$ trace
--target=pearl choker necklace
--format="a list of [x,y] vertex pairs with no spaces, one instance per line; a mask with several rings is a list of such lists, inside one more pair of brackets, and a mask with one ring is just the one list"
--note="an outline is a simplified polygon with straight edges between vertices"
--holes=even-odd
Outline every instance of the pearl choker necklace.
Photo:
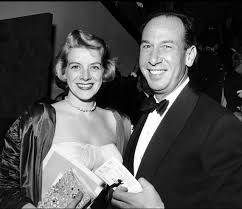
[[74,106],[68,99],[69,98],[65,97],[65,101],[71,106],[77,109],[82,112],[91,112],[95,110],[96,108],[96,102],[94,102],[93,107],[90,109],[85,109]]

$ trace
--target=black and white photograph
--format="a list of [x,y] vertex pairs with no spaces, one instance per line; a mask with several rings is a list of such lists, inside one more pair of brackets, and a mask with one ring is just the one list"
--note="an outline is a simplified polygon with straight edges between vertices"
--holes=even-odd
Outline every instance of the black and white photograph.
[[242,1],[233,0],[197,1],[186,0],[151,1],[106,1],[0,1],[0,209],[64,208],[101,209],[163,209],[188,208],[213,209],[242,208]]

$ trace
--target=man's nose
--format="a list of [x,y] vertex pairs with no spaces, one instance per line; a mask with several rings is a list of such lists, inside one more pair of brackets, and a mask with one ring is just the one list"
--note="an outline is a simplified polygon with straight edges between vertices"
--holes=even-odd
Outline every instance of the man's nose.
[[155,48],[151,51],[149,59],[149,63],[154,66],[155,65],[161,63],[163,59],[160,53],[159,49]]

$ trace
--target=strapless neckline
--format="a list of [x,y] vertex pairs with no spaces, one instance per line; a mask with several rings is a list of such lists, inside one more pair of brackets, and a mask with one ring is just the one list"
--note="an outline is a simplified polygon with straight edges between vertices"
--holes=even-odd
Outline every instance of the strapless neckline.
[[121,162],[123,162],[122,156],[121,154],[114,143],[110,143],[103,145],[99,146],[97,145],[87,144],[79,142],[73,142],[68,141],[64,142],[54,143],[51,148],[49,152],[45,158],[43,162],[43,168],[44,168],[48,161],[53,151],[56,151],[69,160],[73,162],[82,162],[85,166],[91,170],[94,170],[102,164],[107,160],[112,157],[114,157]]
[[53,146],[62,146],[66,144],[70,144],[80,146],[87,147],[85,146],[90,146],[95,148],[110,147],[115,146],[115,147],[117,146],[113,143],[110,143],[102,145],[96,145],[85,143],[73,141],[67,141],[63,142],[57,142],[52,145]]

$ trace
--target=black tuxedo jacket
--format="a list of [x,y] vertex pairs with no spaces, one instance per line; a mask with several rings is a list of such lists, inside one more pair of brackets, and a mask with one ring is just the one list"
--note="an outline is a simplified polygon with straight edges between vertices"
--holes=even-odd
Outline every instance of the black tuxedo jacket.
[[[242,208],[242,123],[227,110],[205,95],[197,93],[187,85],[182,91],[170,108],[154,134],[145,152],[136,176],[136,178],[143,177],[150,181],[160,195],[166,208]],[[139,121],[128,143],[124,158],[124,164],[133,174],[133,157],[138,138],[148,115],[143,115]]]

